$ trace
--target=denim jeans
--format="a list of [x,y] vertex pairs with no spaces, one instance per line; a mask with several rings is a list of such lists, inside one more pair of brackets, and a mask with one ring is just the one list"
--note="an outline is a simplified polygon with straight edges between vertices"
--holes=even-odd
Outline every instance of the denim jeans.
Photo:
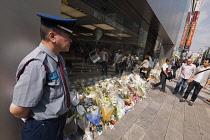
[[189,83],[188,87],[183,98],[187,99],[187,98],[189,94],[193,89],[194,88],[193,94],[191,98],[191,100],[193,103],[196,99],[200,91],[203,87],[204,86],[199,85],[201,84],[197,82],[193,80],[193,81]]
[[180,95],[181,94],[183,94],[185,89],[186,89],[187,85],[187,79],[185,79],[180,76],[178,80],[175,88],[174,87],[174,92],[178,92],[180,88],[181,85]]

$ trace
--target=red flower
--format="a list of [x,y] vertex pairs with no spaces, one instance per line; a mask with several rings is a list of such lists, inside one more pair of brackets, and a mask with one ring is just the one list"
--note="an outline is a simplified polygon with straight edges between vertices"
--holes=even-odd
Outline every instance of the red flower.
[[110,120],[110,124],[114,125],[115,123],[115,121],[114,120]]

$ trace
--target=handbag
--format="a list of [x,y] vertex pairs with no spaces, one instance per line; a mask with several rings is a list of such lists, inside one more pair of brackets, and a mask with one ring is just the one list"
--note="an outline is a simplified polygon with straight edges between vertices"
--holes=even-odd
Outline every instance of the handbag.
[[147,68],[141,68],[141,71],[139,72],[144,73],[146,74],[147,72]]
[[170,81],[172,81],[173,77],[174,79],[172,72],[170,71],[166,73],[168,74],[167,79]]

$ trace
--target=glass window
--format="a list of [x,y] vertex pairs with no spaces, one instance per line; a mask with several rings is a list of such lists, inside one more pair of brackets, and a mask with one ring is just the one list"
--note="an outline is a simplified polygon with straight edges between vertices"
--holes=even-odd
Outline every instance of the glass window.
[[72,38],[73,42],[70,49],[69,53],[62,53],[65,59],[68,72],[72,80],[91,77],[96,77],[96,75],[106,74],[102,70],[103,61],[105,61],[103,57],[103,50],[107,53],[108,68],[107,69],[108,71],[106,76],[114,75],[114,66],[113,68],[114,58],[117,50],[121,50],[124,55],[136,55],[140,57],[143,56],[145,46],[148,33],[136,23],[131,19],[123,12],[109,1],[105,0],[69,0],[67,4],[64,0],[61,8],[61,15],[64,17],[73,18],[77,18],[78,20],[77,24],[74,30],[74,33]]

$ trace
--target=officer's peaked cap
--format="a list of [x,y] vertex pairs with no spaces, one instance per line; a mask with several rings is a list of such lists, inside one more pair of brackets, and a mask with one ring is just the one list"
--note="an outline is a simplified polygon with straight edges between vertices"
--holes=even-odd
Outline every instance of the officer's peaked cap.
[[52,26],[57,27],[66,31],[70,33],[73,33],[73,29],[76,23],[77,19],[73,19],[61,17],[53,15],[46,14],[42,13],[36,13],[37,16],[41,17],[41,24],[48,26]]

